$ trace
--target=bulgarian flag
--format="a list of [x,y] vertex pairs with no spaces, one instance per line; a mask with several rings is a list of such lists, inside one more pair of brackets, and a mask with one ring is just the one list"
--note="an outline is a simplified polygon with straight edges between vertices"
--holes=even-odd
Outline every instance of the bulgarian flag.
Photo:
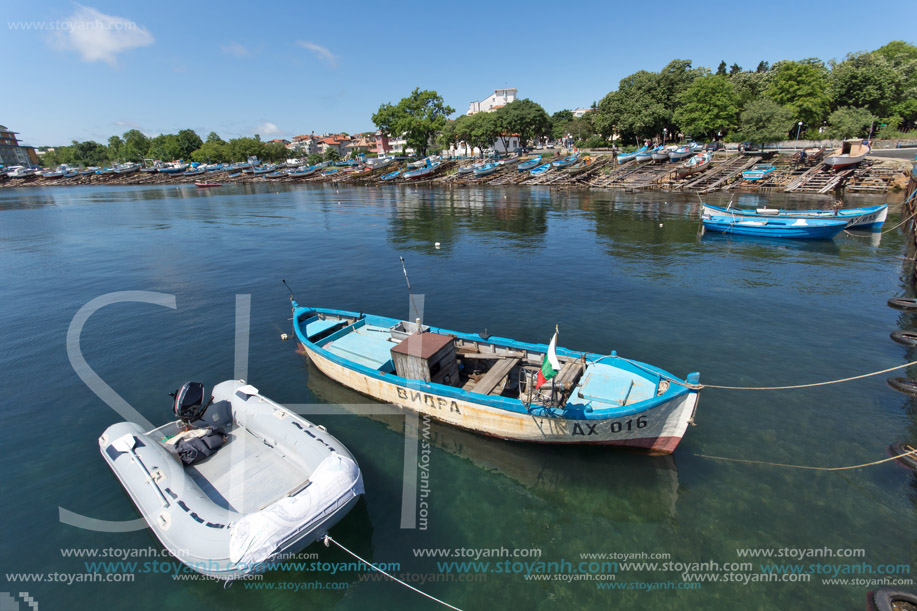
[[547,352],[543,360],[541,368],[537,376],[536,389],[539,388],[549,380],[555,377],[561,369],[561,365],[556,354],[557,329],[551,341]]

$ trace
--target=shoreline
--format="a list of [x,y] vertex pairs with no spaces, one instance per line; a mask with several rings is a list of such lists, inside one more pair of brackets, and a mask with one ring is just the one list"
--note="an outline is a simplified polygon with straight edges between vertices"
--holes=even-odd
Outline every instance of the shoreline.
[[[544,186],[563,189],[573,188],[636,191],[689,192],[706,193],[715,191],[829,193],[845,190],[852,192],[885,193],[905,189],[908,180],[910,161],[871,155],[855,169],[839,173],[823,168],[796,164],[788,152],[765,152],[761,154],[744,155],[731,151],[714,152],[709,169],[683,178],[674,176],[679,163],[630,162],[619,165],[611,153],[589,153],[593,162],[585,167],[553,170],[539,176],[517,171],[512,160],[497,172],[485,177],[457,173],[458,168],[472,164],[473,160],[447,160],[421,180],[382,181],[381,177],[397,166],[391,166],[357,174],[337,174],[326,176],[268,178],[243,174],[229,179],[231,172],[224,170],[189,176],[135,171],[128,174],[93,174],[67,178],[46,178],[39,176],[20,178],[4,177],[0,182],[2,188],[101,185],[191,185],[201,182],[227,184],[295,183],[300,184],[334,183],[339,185],[362,186],[396,184],[456,186]],[[742,179],[741,171],[759,162],[767,162],[777,168],[769,180],[752,183]]]

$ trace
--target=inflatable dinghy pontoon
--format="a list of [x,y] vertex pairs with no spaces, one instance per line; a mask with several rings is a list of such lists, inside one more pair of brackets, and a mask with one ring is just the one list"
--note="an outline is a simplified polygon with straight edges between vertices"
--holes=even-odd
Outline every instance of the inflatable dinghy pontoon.
[[282,406],[258,394],[258,390],[240,380],[218,383],[208,404],[204,405],[204,386],[189,382],[175,393],[174,412],[180,419],[145,433],[136,423],[124,422],[110,426],[99,439],[101,453],[161,543],[185,565],[205,575],[229,581],[266,570],[268,564],[282,554],[295,553],[320,538],[353,508],[364,489],[361,472],[350,452],[322,427],[311,423]]

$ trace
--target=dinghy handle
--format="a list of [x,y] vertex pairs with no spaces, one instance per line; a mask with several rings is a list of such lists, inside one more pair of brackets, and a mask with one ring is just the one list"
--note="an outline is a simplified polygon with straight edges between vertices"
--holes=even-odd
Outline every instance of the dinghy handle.
[[163,503],[164,507],[169,507],[170,503],[154,479],[149,470],[134,450],[137,439],[133,434],[128,433],[114,440],[110,445],[120,452],[128,453],[141,469],[146,476],[145,482],[150,484],[158,495]]

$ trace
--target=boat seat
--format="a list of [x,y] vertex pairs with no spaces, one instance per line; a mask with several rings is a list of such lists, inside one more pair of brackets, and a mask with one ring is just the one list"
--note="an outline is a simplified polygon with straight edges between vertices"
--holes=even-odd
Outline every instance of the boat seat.
[[510,372],[515,366],[521,362],[521,358],[509,358],[502,359],[495,363],[473,387],[465,389],[476,393],[485,394],[490,394]]

